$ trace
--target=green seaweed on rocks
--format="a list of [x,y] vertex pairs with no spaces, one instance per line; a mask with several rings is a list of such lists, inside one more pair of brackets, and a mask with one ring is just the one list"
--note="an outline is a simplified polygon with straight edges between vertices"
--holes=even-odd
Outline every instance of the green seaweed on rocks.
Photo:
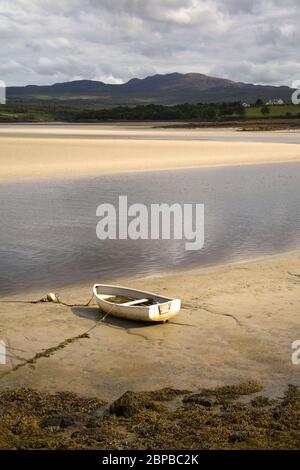
[[196,403],[201,404],[205,406],[212,406],[218,404],[222,404],[234,400],[236,400],[242,396],[245,396],[256,393],[262,390],[262,386],[256,383],[252,382],[247,382],[228,386],[223,386],[212,389],[204,389],[199,393],[190,395],[186,397],[183,401],[185,403]]
[[270,399],[260,394],[262,387],[258,384],[251,382],[201,390],[197,393],[169,388],[147,392],[127,392],[108,406],[105,401],[97,398],[85,398],[70,392],[64,392],[49,394],[30,389],[7,390],[0,393],[0,449],[9,449],[162,449],[300,449],[300,391],[296,386],[290,385],[282,398]]
[[148,410],[160,412],[164,412],[165,410],[163,406],[151,399],[147,393],[143,394],[142,392],[139,393],[135,393],[131,391],[128,391],[110,405],[110,413],[127,418],[134,416],[145,409]]

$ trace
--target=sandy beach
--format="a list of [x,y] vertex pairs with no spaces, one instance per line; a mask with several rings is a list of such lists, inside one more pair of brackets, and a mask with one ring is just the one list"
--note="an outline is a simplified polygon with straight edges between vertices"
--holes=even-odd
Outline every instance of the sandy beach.
[[[103,322],[96,306],[69,308],[61,305],[47,304],[32,305],[28,304],[0,303],[1,321],[0,334],[7,344],[8,362],[0,369],[0,390],[24,386],[36,388],[43,391],[70,390],[84,395],[97,396],[111,400],[128,390],[147,390],[170,386],[192,390],[251,380],[262,384],[269,396],[279,396],[288,384],[300,385],[300,366],[293,365],[291,361],[292,350],[291,343],[300,338],[299,307],[300,280],[287,272],[299,272],[300,251],[246,263],[203,270],[195,270],[153,276],[114,280],[114,282],[172,296],[177,295],[184,301],[182,311],[171,323],[154,325],[126,322],[110,317]],[[80,285],[61,289],[57,286],[49,286],[49,290],[58,290],[63,301],[74,304],[87,302],[91,294],[91,285]],[[40,291],[8,298],[13,300],[42,298],[47,292]]]
[[[0,181],[21,180],[39,177],[67,177],[71,178],[116,173],[191,168],[210,166],[252,164],[282,162],[300,162],[300,154],[299,145],[293,143],[249,142],[234,141],[235,130],[221,130],[221,137],[225,136],[233,139],[232,141],[196,140],[183,140],[187,137],[202,136],[204,131],[195,131],[144,129],[102,128],[103,138],[95,138],[95,130],[88,127],[80,127],[72,131],[72,126],[59,127],[47,126],[3,126],[0,130]],[[163,136],[170,140],[147,140],[147,134],[156,137]],[[84,137],[73,138],[72,133],[83,133]],[[252,139],[254,133],[249,133]],[[33,131],[35,136],[30,136]],[[118,139],[114,138],[118,134]]]

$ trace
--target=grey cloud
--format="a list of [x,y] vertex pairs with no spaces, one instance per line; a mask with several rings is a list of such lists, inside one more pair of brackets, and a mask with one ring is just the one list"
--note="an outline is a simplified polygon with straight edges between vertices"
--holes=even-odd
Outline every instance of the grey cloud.
[[300,64],[297,52],[300,36],[297,20],[300,7],[300,0],[170,0],[15,0],[1,0],[0,25],[0,39],[2,46],[0,54],[0,78],[10,84],[44,84],[82,78],[116,82],[125,81],[135,76],[142,77],[149,74],[178,71],[183,73],[193,71],[231,78],[235,80],[258,83],[287,84],[300,77]]

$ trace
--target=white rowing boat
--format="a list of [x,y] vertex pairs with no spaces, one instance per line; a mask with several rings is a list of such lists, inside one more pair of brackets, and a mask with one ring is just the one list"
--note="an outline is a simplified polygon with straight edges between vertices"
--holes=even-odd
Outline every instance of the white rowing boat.
[[171,298],[162,296],[152,293],[118,286],[110,285],[95,284],[93,290],[95,298],[100,309],[104,312],[120,318],[138,321],[153,322],[163,322],[167,321],[179,313],[181,305],[181,300],[177,298]]

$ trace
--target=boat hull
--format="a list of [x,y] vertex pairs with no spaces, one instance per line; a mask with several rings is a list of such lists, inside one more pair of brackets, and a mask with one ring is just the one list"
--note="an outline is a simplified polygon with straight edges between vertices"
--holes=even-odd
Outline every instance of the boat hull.
[[[153,293],[126,288],[118,286],[95,284],[93,290],[94,296],[99,307],[104,313],[123,319],[130,320],[148,322],[166,322],[178,314],[181,307],[181,299],[164,297]],[[105,298],[108,294],[126,296],[142,300],[146,298],[154,302],[154,305],[124,305],[107,301]]]

